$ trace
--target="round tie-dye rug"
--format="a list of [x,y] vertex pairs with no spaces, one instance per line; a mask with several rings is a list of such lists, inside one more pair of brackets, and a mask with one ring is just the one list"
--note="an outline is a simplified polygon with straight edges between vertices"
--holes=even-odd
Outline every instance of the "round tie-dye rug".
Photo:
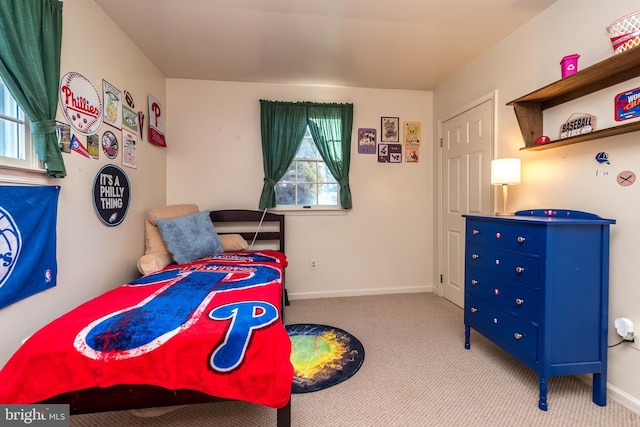
[[307,393],[327,388],[346,380],[352,376],[358,371],[364,360],[364,347],[358,339],[344,330],[330,326],[314,324],[293,324],[285,326],[292,343],[291,361],[294,368],[294,375],[292,393]]

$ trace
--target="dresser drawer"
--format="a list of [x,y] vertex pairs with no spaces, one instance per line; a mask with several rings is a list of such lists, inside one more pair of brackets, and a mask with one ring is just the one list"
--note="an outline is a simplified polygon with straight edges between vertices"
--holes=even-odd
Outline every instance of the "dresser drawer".
[[471,269],[467,269],[465,280],[465,291],[470,294],[479,298],[485,300],[502,309],[526,321],[538,323],[539,309],[539,293],[535,290],[484,272],[479,270]]
[[538,287],[540,278],[540,263],[538,258],[527,257],[519,254],[471,244],[467,244],[465,252],[465,262],[467,267],[483,270],[523,284],[532,287]]
[[543,230],[538,226],[530,226],[519,224],[510,224],[503,222],[495,222],[479,221],[471,219],[467,220],[466,237],[467,243],[477,243],[503,249],[511,250],[529,254],[541,254],[545,239]]
[[477,329],[484,335],[488,334],[495,338],[495,342],[503,348],[507,346],[509,351],[515,350],[534,361],[537,360],[537,328],[534,326],[525,322],[514,316],[501,310],[486,302],[476,298],[468,293],[465,296],[465,321],[466,325]]

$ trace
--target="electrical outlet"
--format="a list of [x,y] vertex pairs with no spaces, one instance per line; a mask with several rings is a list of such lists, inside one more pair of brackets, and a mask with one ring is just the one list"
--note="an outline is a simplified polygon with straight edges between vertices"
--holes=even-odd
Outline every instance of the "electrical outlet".
[[310,259],[310,269],[312,270],[316,270],[317,268],[317,263],[315,258],[311,258],[313,259]]

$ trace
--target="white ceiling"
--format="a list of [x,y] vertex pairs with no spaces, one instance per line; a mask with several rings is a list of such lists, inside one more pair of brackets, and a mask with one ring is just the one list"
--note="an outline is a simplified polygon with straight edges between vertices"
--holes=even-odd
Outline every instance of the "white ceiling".
[[248,82],[331,85],[375,88],[432,90],[476,59],[523,24],[552,4],[554,0],[225,0],[97,0],[95,1],[168,78],[177,78]]

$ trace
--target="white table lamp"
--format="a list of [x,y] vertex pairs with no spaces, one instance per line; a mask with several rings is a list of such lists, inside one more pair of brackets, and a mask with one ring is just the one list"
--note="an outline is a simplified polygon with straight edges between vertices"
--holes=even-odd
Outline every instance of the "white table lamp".
[[505,158],[503,159],[496,159],[491,161],[491,185],[502,185],[503,199],[503,205],[502,212],[496,212],[496,215],[513,215],[507,211],[508,189],[508,185],[520,184],[521,174],[521,162],[519,158]]

